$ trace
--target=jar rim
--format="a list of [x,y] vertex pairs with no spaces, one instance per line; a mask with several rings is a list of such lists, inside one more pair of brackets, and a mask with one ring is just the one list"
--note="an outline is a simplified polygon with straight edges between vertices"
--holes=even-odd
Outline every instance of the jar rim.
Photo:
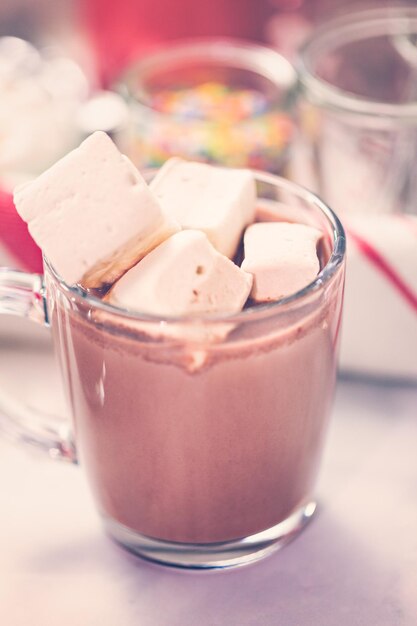
[[[374,37],[386,35],[393,37],[396,50],[405,58],[405,44],[411,35],[417,35],[417,8],[404,7],[387,7],[356,11],[326,22],[307,39],[300,49],[296,65],[302,88],[318,101],[320,105],[335,110],[378,118],[403,119],[411,118],[415,121],[417,114],[417,95],[414,101],[399,103],[392,103],[381,100],[370,100],[337,87],[319,76],[315,70],[315,59],[319,56],[337,50],[340,46]],[[417,46],[413,45],[416,50],[415,69],[417,73]]]
[[[212,65],[226,66],[259,74],[285,93],[293,93],[297,88],[298,81],[296,69],[283,55],[271,48],[243,40],[235,39],[209,37],[205,38],[175,40],[144,56],[139,60],[131,64],[123,73],[116,82],[115,89],[129,100],[133,100],[145,106],[150,106],[150,100],[145,83],[146,77],[159,70],[167,71],[172,67],[182,63],[186,66],[202,62]],[[163,115],[163,112],[156,111]]]

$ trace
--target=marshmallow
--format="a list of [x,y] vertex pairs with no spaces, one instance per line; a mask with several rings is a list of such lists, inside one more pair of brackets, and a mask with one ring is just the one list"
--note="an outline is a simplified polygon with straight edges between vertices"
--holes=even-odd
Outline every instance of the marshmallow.
[[226,169],[201,163],[183,161],[178,158],[172,158],[165,163],[152,182],[150,186],[167,214],[179,222],[183,229],[199,229],[206,233],[210,241],[217,250],[232,259],[238,246],[243,229],[254,220],[255,213],[256,191],[254,178],[249,170]]
[[39,174],[80,142],[80,131],[77,122],[77,112],[81,102],[85,99],[89,90],[87,79],[77,65],[69,59],[48,50],[43,56],[29,42],[13,37],[0,37],[0,161],[1,185],[3,189],[11,190],[19,182],[28,180]]
[[179,228],[173,221],[165,217],[157,201],[135,167],[125,156],[121,155],[109,137],[104,132],[96,132],[35,180],[17,188],[14,195],[17,211],[28,224],[30,233],[62,278],[69,284],[81,283],[85,288],[98,288],[104,283],[111,283],[146,254]]
[[319,230],[303,224],[280,222],[266,222],[252,224],[246,230],[244,237],[244,246],[245,256],[241,268],[252,274],[254,279],[251,297],[258,302],[274,300],[290,295],[305,287],[314,280],[320,270],[320,265],[317,253],[317,243],[322,236]]
[[239,312],[243,307],[249,295],[252,285],[252,276],[241,269],[226,257],[215,250],[203,232],[195,230],[186,230],[175,234],[161,244],[130,270],[116,283],[106,297],[107,301],[117,306],[159,316],[181,316],[197,313],[214,313],[231,314]]

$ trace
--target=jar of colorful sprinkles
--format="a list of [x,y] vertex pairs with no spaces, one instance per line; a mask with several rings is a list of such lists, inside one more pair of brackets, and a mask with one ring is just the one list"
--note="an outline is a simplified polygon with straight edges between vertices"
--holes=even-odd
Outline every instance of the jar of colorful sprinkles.
[[281,174],[287,161],[295,129],[294,108],[297,86],[297,77],[292,65],[282,56],[271,49],[246,42],[218,39],[206,39],[173,43],[142,59],[128,68],[117,85],[117,89],[128,101],[130,112],[130,123],[122,147],[139,168],[159,166],[173,155],[233,167],[247,167]]

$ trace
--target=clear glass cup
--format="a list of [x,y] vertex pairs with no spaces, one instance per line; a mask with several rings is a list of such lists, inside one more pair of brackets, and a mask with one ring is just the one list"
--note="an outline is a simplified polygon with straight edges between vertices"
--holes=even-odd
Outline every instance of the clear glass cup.
[[287,162],[295,128],[293,107],[297,83],[295,70],[285,58],[273,50],[255,44],[225,39],[204,39],[172,43],[134,64],[121,78],[116,87],[129,104],[131,115],[130,127],[124,138],[120,138],[124,150],[139,168],[161,166],[168,157],[176,156],[235,167],[246,167],[279,173]]
[[296,536],[315,513],[314,485],[324,443],[335,380],[344,277],[345,234],[335,214],[314,195],[288,181],[268,174],[256,173],[259,213],[267,219],[278,217],[314,225],[324,233],[321,248],[322,270],[313,282],[300,291],[277,302],[249,308],[234,316],[206,316],[162,319],[116,308],[62,281],[45,258],[44,278],[3,269],[0,273],[0,312],[29,317],[50,325],[74,421],[66,428],[16,415],[1,424],[18,440],[38,445],[53,456],[82,463],[108,534],[125,548],[141,556],[164,564],[197,568],[222,567],[244,564],[270,553]]
[[298,66],[301,86],[300,111],[301,138],[293,154],[291,179],[315,189],[338,213],[366,213],[417,212],[417,8],[396,6],[352,13],[328,23],[313,33],[301,50]]

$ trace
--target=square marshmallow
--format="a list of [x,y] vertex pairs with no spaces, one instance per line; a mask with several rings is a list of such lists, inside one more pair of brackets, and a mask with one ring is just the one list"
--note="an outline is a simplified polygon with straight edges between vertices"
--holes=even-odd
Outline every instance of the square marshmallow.
[[184,316],[196,313],[216,314],[237,314],[243,307],[249,295],[252,285],[252,276],[244,271],[213,247],[203,232],[195,230],[184,230],[168,238],[118,280],[106,297],[110,303],[127,309],[160,316]]
[[172,158],[166,162],[149,186],[158,199],[166,213],[180,224],[183,229],[197,229],[205,232],[210,241],[218,251],[230,258],[235,254],[244,228],[255,219],[256,188],[252,173],[248,170],[228,169],[201,163],[188,162],[178,158]]
[[130,161],[120,153],[109,137],[104,132],[96,132],[85,140],[79,147],[69,153],[36,179],[16,189],[14,199],[18,213],[28,223],[29,231],[61,277],[69,284],[81,283],[86,288],[100,287],[102,283],[111,283],[149,251],[179,228],[173,221],[165,218],[158,202],[139,173]]
[[244,237],[244,260],[241,266],[243,270],[252,274],[254,279],[251,297],[258,302],[276,300],[294,293],[303,288],[313,281],[320,270],[320,264],[317,254],[317,244],[322,235],[320,231],[312,227],[303,224],[282,222],[264,222],[253,224],[247,228]]

